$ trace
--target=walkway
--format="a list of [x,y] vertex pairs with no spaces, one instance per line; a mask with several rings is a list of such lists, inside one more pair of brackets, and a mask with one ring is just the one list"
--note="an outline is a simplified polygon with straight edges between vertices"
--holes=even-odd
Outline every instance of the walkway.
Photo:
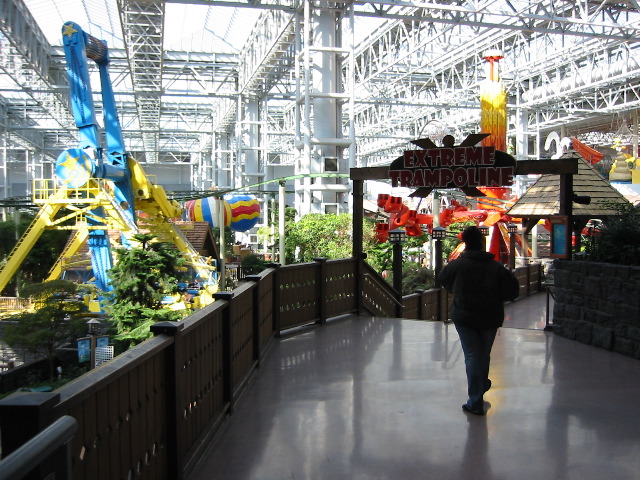
[[486,418],[462,413],[466,386],[462,351],[453,325],[383,318],[364,318],[340,321],[281,340],[263,364],[259,375],[239,402],[220,435],[189,480],[275,480],[294,479],[317,480],[541,480],[633,480],[640,478],[640,417],[637,408],[640,397],[640,361],[564,339],[544,330],[546,295],[539,294],[507,306],[507,320],[495,343],[492,367],[493,388],[484,397],[490,406]]

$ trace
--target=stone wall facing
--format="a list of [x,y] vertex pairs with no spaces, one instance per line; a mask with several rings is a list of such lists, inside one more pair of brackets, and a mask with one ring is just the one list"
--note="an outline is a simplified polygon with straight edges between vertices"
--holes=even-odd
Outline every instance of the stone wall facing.
[[553,264],[554,291],[555,301],[553,316],[553,331],[557,334],[587,344],[603,348],[640,359],[640,267],[581,261],[555,260]]

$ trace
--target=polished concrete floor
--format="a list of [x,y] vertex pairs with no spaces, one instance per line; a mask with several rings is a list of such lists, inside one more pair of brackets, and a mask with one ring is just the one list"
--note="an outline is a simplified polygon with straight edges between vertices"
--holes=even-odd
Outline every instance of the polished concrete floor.
[[466,385],[462,353],[454,325],[384,318],[361,318],[342,320],[280,340],[262,365],[260,374],[239,400],[233,414],[189,480],[274,480],[295,479],[318,480],[388,480],[470,480],[625,480],[640,479],[640,361],[564,339],[544,330],[546,295],[540,294],[508,305],[505,326],[499,332],[493,352],[491,374],[494,386],[485,396],[489,413],[483,418],[464,413],[460,407],[466,400]]

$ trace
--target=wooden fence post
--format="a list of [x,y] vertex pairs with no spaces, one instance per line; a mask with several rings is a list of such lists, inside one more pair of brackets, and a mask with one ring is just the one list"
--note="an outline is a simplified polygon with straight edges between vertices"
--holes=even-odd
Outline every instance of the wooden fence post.
[[218,292],[213,295],[216,300],[222,300],[227,301],[227,305],[222,314],[223,326],[223,397],[224,401],[228,403],[229,407],[229,414],[233,413],[233,387],[234,383],[233,372],[233,331],[232,324],[233,314],[232,307],[233,305],[232,300],[234,296],[234,292]]
[[[2,431],[2,456],[5,457],[33,438],[52,423],[55,419],[53,415],[54,407],[60,402],[60,395],[52,392],[18,392],[0,400],[0,427]],[[55,459],[51,459],[42,463],[24,480],[43,478]]]
[[319,318],[318,323],[325,326],[327,318],[326,312],[327,312],[326,304],[327,300],[326,281],[326,266],[327,258],[314,258],[314,260],[318,265],[317,285],[318,287],[317,292],[317,296],[319,303]]
[[281,265],[275,263],[270,266],[275,269],[274,276],[275,276],[273,290],[273,307],[274,329],[276,338],[281,337],[281,315],[280,311],[281,295],[281,273],[280,271]]
[[250,281],[255,283],[252,293],[253,310],[252,315],[252,332],[253,344],[252,348],[253,354],[253,359],[256,363],[256,368],[260,368],[260,363],[261,353],[260,348],[262,341],[260,334],[260,320],[262,316],[262,305],[260,297],[260,282],[262,278],[260,275],[250,275],[245,277],[245,281]]
[[180,458],[180,452],[185,450],[180,446],[187,440],[180,436],[181,429],[179,427],[182,415],[179,409],[178,394],[180,390],[178,383],[178,377],[181,373],[178,350],[185,347],[180,344],[180,337],[179,333],[184,327],[183,323],[166,321],[156,323],[150,326],[150,331],[155,335],[165,334],[174,338],[173,344],[166,349],[165,368],[166,393],[165,397],[167,414],[166,420],[167,478],[182,480],[185,462],[185,458]]

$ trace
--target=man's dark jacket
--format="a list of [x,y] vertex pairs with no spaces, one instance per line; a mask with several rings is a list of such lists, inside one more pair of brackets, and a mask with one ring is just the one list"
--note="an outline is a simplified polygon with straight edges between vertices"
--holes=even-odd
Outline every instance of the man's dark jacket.
[[452,261],[443,268],[438,277],[440,284],[448,291],[454,295],[453,303],[451,309],[451,317],[454,322],[471,328],[484,329],[497,328],[503,325],[504,317],[504,301],[513,300],[518,296],[519,288],[518,282],[512,272],[493,259],[493,254],[478,250],[465,250],[459,258]]

